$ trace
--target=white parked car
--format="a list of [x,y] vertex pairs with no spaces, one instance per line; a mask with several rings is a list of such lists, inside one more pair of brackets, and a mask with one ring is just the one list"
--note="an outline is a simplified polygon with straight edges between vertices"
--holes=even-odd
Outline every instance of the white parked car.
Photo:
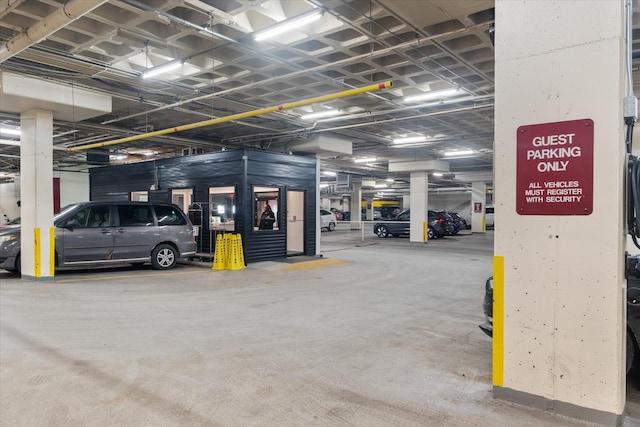
[[332,231],[336,228],[337,220],[335,214],[332,212],[324,209],[320,209],[321,229],[327,229],[328,231]]

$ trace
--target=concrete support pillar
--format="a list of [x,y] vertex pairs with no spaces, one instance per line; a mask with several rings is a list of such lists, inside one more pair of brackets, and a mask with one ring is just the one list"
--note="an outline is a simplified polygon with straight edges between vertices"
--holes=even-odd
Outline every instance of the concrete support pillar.
[[472,232],[477,233],[484,233],[486,229],[485,218],[486,186],[484,182],[473,182],[471,188],[471,220]]
[[[544,1],[496,0],[495,184],[497,228],[495,232],[493,373],[494,397],[547,409],[600,424],[620,425],[625,403],[625,305],[623,191],[625,165],[623,116],[624,80],[624,23],[625,1],[594,0],[588,3],[554,0]],[[558,148],[559,135],[565,135],[563,147],[580,147],[579,151],[572,151],[539,166],[535,155],[527,156],[527,149],[540,154],[543,148]],[[580,190],[565,193],[578,194],[580,198],[556,198],[555,188]]]
[[426,228],[428,220],[428,172],[411,172],[410,177],[410,205],[411,207],[410,242],[426,242]]
[[411,205],[410,200],[411,202],[411,198],[410,195],[403,195],[402,197],[403,203],[402,208],[405,209],[410,209]]
[[361,229],[362,225],[361,209],[362,191],[362,187],[360,183],[354,184],[354,189],[352,193],[350,202],[351,222],[351,230],[357,230]]
[[54,273],[53,228],[53,152],[52,148],[53,132],[53,112],[35,109],[21,113],[21,252],[22,278],[33,280],[53,280]]
[[373,219],[373,197],[365,197],[364,199],[366,203],[366,221],[372,221]]
[[321,248],[320,244],[321,238],[321,223],[320,214],[319,210],[321,206],[320,187],[321,167],[320,156],[316,154],[317,163],[316,164],[316,189],[315,206],[317,206],[316,211],[316,254],[321,254]]

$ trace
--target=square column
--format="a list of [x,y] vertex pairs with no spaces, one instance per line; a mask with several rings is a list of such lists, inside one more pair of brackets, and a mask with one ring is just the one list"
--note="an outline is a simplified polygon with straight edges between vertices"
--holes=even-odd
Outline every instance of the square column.
[[486,230],[485,215],[486,193],[486,184],[483,182],[472,182],[471,191],[471,224],[473,233],[484,233]]
[[351,217],[351,223],[350,225],[352,230],[358,230],[362,228],[361,206],[362,196],[362,187],[360,183],[354,184],[354,189],[351,195],[350,205]]
[[426,242],[426,230],[422,229],[427,225],[423,224],[428,221],[428,172],[411,172],[410,177],[410,203],[411,209],[410,232],[410,242]]
[[[623,107],[625,66],[624,31],[625,1],[594,0],[587,3],[561,0],[538,1],[496,0],[495,191],[499,226],[495,229],[493,375],[494,397],[552,410],[566,415],[608,425],[619,425],[625,404],[626,340],[624,253],[624,188],[625,164]],[[593,206],[579,203],[583,196],[593,200]],[[549,151],[562,145],[576,148]],[[559,134],[565,135],[561,145]]]
[[52,147],[53,135],[53,112],[34,109],[21,114],[21,224],[21,266],[23,279],[48,280],[53,280],[53,243],[50,237],[53,227],[53,151]]

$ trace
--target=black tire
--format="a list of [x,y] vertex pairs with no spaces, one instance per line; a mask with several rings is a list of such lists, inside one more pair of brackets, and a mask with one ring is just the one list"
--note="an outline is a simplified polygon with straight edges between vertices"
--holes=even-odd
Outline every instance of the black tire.
[[334,222],[330,222],[327,228],[327,230],[331,232],[332,231],[334,230],[336,225],[335,224]]
[[633,334],[632,335],[628,329],[627,331],[627,343],[626,348],[627,346],[626,359],[626,372],[628,373],[633,366],[635,357],[636,349],[637,348]]
[[433,229],[432,227],[428,227],[427,236],[429,241],[430,240],[435,238],[435,234]]
[[152,252],[151,261],[153,268],[159,270],[166,270],[174,268],[177,263],[178,257],[178,253],[174,247],[168,244],[161,244],[156,247]]
[[380,225],[376,227],[375,234],[380,238],[384,238],[388,237],[389,233],[387,227],[383,225]]

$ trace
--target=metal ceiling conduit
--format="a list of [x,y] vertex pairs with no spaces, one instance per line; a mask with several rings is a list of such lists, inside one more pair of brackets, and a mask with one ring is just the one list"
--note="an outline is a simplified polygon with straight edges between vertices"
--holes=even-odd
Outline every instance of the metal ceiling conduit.
[[70,0],[57,10],[36,23],[23,32],[6,41],[0,48],[0,63],[1,63],[42,40],[46,38],[60,29],[108,1],[109,0]]
[[[429,41],[467,32],[485,26],[487,23],[481,23],[454,30],[401,43],[397,45],[354,56],[340,60],[296,71],[264,81],[249,83],[245,85],[187,99],[143,112],[131,114],[102,122],[102,124],[110,124],[143,115],[177,107],[187,104],[233,93],[280,80],[289,80],[295,76],[312,73],[316,76],[319,71],[363,59],[369,59],[377,57],[409,47],[417,47]],[[177,23],[193,29],[202,34],[207,34],[231,43],[244,49],[282,63],[295,67],[296,65],[263,51],[257,50],[240,42],[206,28],[134,0],[122,0],[123,2],[140,9],[155,13]],[[328,78],[320,74],[319,77]],[[336,82],[336,79],[328,79]]]
[[371,85],[360,88],[352,89],[332,94],[325,95],[280,105],[233,115],[170,128],[105,142],[85,145],[70,148],[66,149],[71,152],[120,144],[142,139],[183,131],[246,118],[255,116],[284,110],[335,99],[347,97],[388,88],[392,88],[392,82],[388,81],[383,83]]

